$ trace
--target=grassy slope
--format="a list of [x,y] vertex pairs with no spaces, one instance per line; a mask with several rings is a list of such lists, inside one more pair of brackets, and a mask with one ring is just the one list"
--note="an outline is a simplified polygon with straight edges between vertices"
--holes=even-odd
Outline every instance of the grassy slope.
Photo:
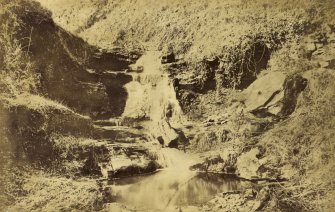
[[[266,0],[246,1],[242,0],[234,1],[219,1],[213,0],[193,1],[189,0],[183,1],[156,1],[152,0],[138,1],[125,0],[121,2],[108,2],[104,13],[104,17],[79,35],[92,43],[102,46],[122,45],[126,46],[147,45],[153,48],[165,48],[171,44],[178,53],[187,53],[187,57],[192,60],[197,60],[207,57],[223,54],[227,47],[236,45],[248,36],[264,35],[266,37],[274,34],[279,38],[281,32],[288,38],[293,37],[296,30],[312,19],[314,24],[322,19],[333,20],[333,14],[332,0],[324,1],[319,3],[309,0],[278,1]],[[86,24],[85,20],[89,20],[94,13],[92,8],[98,9],[96,1],[81,0],[81,4],[74,5],[61,0],[57,1],[39,0],[44,5],[54,11],[54,19],[66,28],[75,31]],[[324,12],[331,15],[325,17]]]
[[[43,97],[38,93],[39,81],[39,75],[36,74],[34,64],[14,34],[21,25],[17,18],[17,14],[10,12],[10,8],[22,6],[22,4],[30,5],[29,2],[19,1],[1,1],[0,4],[0,188],[1,192],[0,197],[0,210],[6,210],[5,208],[19,200],[24,201],[25,195],[29,194],[34,199],[19,203],[9,210],[13,211],[26,210],[32,210],[37,207],[41,207],[51,199],[54,199],[48,210],[60,210],[65,207],[78,207],[81,209],[91,210],[97,195],[96,189],[98,187],[94,181],[80,182],[74,182],[68,179],[59,179],[46,176],[41,172],[37,174],[36,165],[45,162],[44,160],[37,161],[37,163],[29,164],[31,157],[27,157],[27,152],[23,151],[22,148],[35,148],[31,155],[38,155],[45,150],[41,146],[46,146],[53,142],[42,135],[43,143],[39,143],[40,137],[34,135],[45,132],[50,134],[50,131],[56,134],[64,130],[69,132],[69,129],[74,128],[70,134],[84,128],[90,124],[90,118],[76,113],[72,110],[60,103]],[[60,186],[68,195],[58,202],[52,196],[45,195],[51,191],[59,191]],[[70,192],[78,193],[83,192],[80,198],[69,201],[65,204],[65,199],[71,196]],[[78,128],[75,123],[83,123]],[[47,192],[41,188],[51,188]],[[64,186],[70,190],[65,190]],[[29,37],[21,39],[29,39]],[[39,11],[43,14],[44,11]]]
[[266,155],[271,156],[270,167],[285,167],[292,171],[293,176],[290,183],[282,189],[278,189],[283,192],[279,196],[284,197],[277,202],[281,204],[286,204],[298,210],[332,211],[335,207],[333,200],[335,196],[335,189],[333,180],[335,171],[335,157],[334,153],[335,143],[335,134],[334,130],[335,118],[335,111],[332,105],[335,104],[334,94],[335,86],[335,75],[333,70],[321,69],[314,69],[303,74],[308,80],[308,87],[299,98],[297,108],[290,118],[274,127],[273,129],[265,133],[260,139],[260,144],[266,148]]

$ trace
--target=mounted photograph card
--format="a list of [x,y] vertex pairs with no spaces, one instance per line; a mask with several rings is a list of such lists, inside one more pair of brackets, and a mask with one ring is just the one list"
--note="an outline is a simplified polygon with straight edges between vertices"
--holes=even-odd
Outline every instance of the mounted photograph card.
[[0,0],[0,212],[43,211],[178,212],[301,211],[322,212],[335,211],[335,73],[335,0],[118,0]]

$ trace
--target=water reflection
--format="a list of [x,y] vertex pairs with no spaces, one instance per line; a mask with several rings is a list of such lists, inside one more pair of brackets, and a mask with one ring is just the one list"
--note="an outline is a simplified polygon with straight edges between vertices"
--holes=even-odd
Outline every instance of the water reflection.
[[203,173],[197,175],[190,180],[186,185],[179,190],[176,196],[175,201],[175,205],[198,205],[206,202],[213,198],[217,194],[221,192],[234,191],[239,190],[239,181],[236,179],[222,175],[216,174],[207,174]]
[[203,204],[213,198],[217,194],[221,192],[235,191],[242,189],[239,180],[224,175],[216,174],[197,173],[190,171],[186,173],[170,172],[173,170],[163,170],[158,173],[146,176],[135,177],[123,179],[112,182],[112,189],[116,197],[116,201],[136,208],[138,210],[144,210],[164,211],[166,208],[174,206],[183,206],[190,205],[195,206]]

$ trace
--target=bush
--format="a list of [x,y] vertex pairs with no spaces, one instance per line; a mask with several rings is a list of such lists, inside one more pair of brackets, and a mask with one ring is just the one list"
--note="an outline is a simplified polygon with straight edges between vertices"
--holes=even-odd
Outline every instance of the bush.
[[[27,92],[36,92],[37,89],[39,76],[34,72],[33,64],[30,60],[28,53],[23,51],[23,47],[19,44],[18,40],[15,39],[13,35],[20,24],[17,21],[15,14],[11,12],[8,8],[13,5],[8,6],[0,9],[0,19],[5,20],[7,22],[0,21],[0,91],[1,95],[5,95],[16,96],[22,93]],[[21,38],[24,39],[31,39],[29,38]],[[29,46],[28,49],[29,52]]]

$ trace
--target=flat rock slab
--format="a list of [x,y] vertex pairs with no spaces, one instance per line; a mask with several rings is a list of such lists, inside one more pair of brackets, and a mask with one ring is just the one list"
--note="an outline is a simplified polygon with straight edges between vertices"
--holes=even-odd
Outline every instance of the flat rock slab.
[[[274,98],[278,101],[283,98],[283,88],[286,77],[287,76],[282,73],[278,72],[271,72],[259,78],[251,84],[248,88],[243,91],[243,94],[246,98],[245,102],[246,108],[247,111],[251,111],[263,106],[265,106]],[[277,99],[276,95],[282,97]]]

